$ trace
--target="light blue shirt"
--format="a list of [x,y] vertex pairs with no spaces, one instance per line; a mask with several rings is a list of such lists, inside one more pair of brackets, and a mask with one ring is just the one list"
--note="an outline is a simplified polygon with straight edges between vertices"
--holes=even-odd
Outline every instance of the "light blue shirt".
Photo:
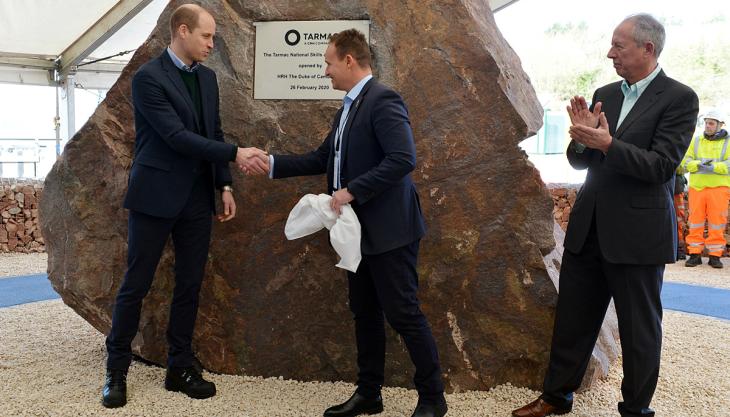
[[343,149],[343,145],[342,140],[348,117],[349,111],[353,102],[356,100],[366,83],[372,78],[371,73],[362,79],[347,93],[343,99],[343,109],[337,129],[335,133],[335,150],[334,163],[333,186],[334,190],[339,190],[341,187],[340,181],[341,159],[341,152]]
[[[334,161],[333,188],[338,191],[341,187],[340,180],[341,158],[341,152],[343,148],[342,138],[351,105],[357,98],[366,84],[373,76],[369,74],[362,79],[347,93],[343,99],[343,109],[335,134],[335,143],[334,147],[335,151]],[[274,166],[274,156],[270,154],[269,159],[270,168],[269,173],[269,178],[273,178]]]
[[186,65],[172,50],[170,47],[167,47],[167,51],[174,65],[179,69],[188,72],[194,72],[198,67],[200,63],[198,62],[193,62],[191,66]]
[[621,89],[624,95],[624,98],[616,128],[617,130],[650,83],[654,80],[661,70],[661,68],[658,64],[654,71],[645,78],[631,85],[625,80],[621,83]]

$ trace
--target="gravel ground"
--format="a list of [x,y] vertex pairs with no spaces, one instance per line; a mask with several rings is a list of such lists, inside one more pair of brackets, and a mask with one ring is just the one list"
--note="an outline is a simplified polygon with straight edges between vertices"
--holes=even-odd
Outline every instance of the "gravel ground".
[[[173,416],[310,417],[319,416],[326,407],[347,398],[353,390],[353,386],[345,383],[307,383],[278,379],[220,375],[208,375],[218,386],[218,395],[208,400],[192,400],[181,394],[168,392],[163,389],[164,369],[134,363],[129,376],[128,406],[115,410],[105,410],[100,404],[105,354],[103,336],[59,300],[54,300],[0,309],[0,389],[0,416]],[[727,416],[730,409],[730,379],[726,375],[726,365],[730,363],[730,322],[674,312],[666,312],[662,374],[653,405],[658,416],[675,417],[701,416],[714,417]],[[451,417],[509,416],[510,410],[533,399],[539,393],[504,384],[488,392],[470,392],[448,396]],[[577,396],[574,411],[566,416],[596,417],[615,416],[621,375],[620,367],[615,366],[606,379],[589,392]],[[388,387],[384,392],[386,411],[380,415],[384,417],[409,417],[416,400],[415,391]]]
[[[665,281],[680,282],[689,284],[706,286],[718,288],[730,289],[730,258],[720,258],[725,268],[721,269],[715,269],[707,265],[708,257],[703,257],[703,264],[692,268],[684,266],[684,261],[680,261],[674,264],[667,265],[664,276]],[[730,417],[730,410],[728,414]]]
[[12,276],[17,276],[44,273],[47,271],[47,253],[34,253],[30,254],[16,253],[6,253],[0,252],[0,279]]

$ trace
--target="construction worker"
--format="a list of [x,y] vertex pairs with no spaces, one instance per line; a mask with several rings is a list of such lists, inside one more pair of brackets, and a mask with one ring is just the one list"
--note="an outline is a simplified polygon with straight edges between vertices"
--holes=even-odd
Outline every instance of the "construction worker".
[[[705,125],[704,133],[693,138],[682,164],[683,168],[690,173],[689,188],[689,233],[686,238],[687,250],[690,256],[684,266],[693,267],[702,264],[701,255],[705,247],[709,252],[709,265],[715,268],[723,268],[720,260],[726,245],[724,234],[726,224],[730,197],[729,152],[728,146],[730,141],[728,133],[723,127],[726,118],[719,110],[712,109],[703,116]],[[708,237],[704,239],[705,221],[708,225]]]
[[680,165],[675,172],[674,195],[673,197],[676,216],[678,233],[677,234],[677,260],[685,260],[687,251],[684,236],[686,228],[687,218],[687,213],[685,201],[685,196],[687,185],[687,180],[684,174],[684,168]]

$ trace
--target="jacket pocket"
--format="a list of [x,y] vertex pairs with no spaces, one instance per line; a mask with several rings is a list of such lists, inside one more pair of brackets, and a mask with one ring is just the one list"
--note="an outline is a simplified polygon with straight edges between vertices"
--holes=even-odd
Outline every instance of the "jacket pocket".
[[172,166],[171,162],[156,158],[144,155],[140,155],[135,158],[134,163],[158,169],[165,171],[171,171]]
[[651,196],[632,196],[630,201],[631,207],[635,208],[648,209],[664,209],[668,207],[668,201],[665,197]]

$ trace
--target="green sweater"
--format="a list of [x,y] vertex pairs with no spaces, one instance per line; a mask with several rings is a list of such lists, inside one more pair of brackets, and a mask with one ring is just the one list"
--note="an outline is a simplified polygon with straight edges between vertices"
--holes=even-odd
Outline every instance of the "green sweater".
[[204,132],[204,124],[202,114],[202,103],[200,89],[197,72],[190,72],[178,69],[182,79],[189,93],[195,108],[196,113],[199,121],[200,121],[200,127]]

